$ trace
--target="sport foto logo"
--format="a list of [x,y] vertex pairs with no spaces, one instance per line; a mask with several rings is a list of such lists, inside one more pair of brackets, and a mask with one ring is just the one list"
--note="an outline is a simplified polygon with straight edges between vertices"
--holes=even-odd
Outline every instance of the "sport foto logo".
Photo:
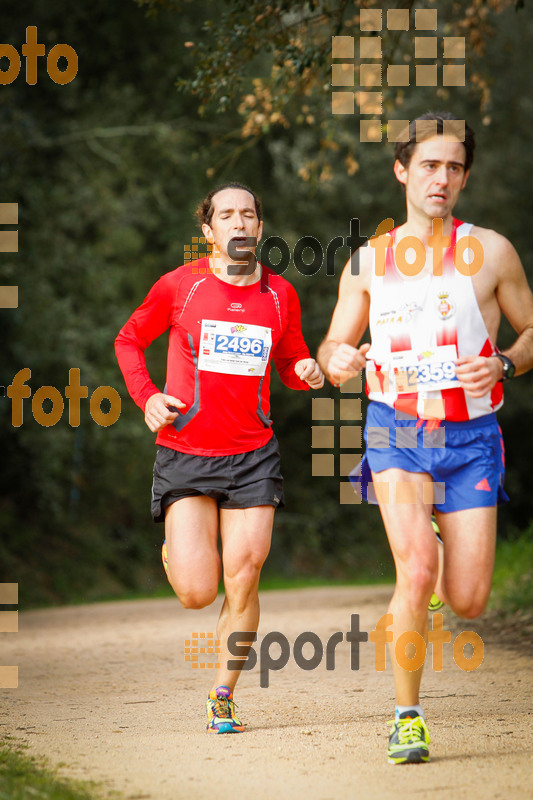
[[[406,236],[395,242],[389,232],[394,228],[394,219],[383,219],[370,239],[362,234],[359,218],[352,218],[349,223],[350,231],[348,236],[336,236],[326,246],[324,260],[324,248],[317,238],[307,234],[297,241],[292,251],[287,241],[278,235],[269,236],[262,242],[257,256],[251,252],[242,251],[242,247],[257,247],[257,237],[246,237],[245,242],[231,240],[228,244],[228,255],[237,262],[247,260],[248,266],[243,274],[252,274],[258,262],[281,275],[288,269],[292,261],[297,271],[305,277],[315,276],[322,268],[325,260],[327,276],[335,276],[335,254],[340,247],[346,246],[351,250],[350,269],[353,276],[360,273],[359,260],[360,248],[368,242],[374,251],[374,274],[379,277],[385,276],[387,250],[394,248],[394,262],[400,273],[408,277],[415,277],[425,268],[428,248],[432,253],[432,274],[438,277],[443,275],[444,251],[451,246],[451,237],[443,235],[443,219],[435,218],[432,223],[432,234],[428,240],[428,247],[416,236]],[[455,269],[463,276],[470,277],[478,273],[484,263],[484,249],[480,240],[473,236],[467,235],[459,238],[453,248],[453,261]],[[272,260],[272,252],[276,250],[280,258],[276,261]],[[238,270],[230,265],[227,273],[236,274]],[[195,259],[200,258],[202,254],[195,252]],[[194,267],[193,272],[206,270]],[[312,252],[312,260],[307,256]]]
[[[393,632],[387,629],[393,624],[393,614],[387,613],[380,618],[374,630],[368,632],[359,630],[359,614],[351,614],[351,629],[345,633],[336,632],[331,635],[325,647],[317,634],[311,631],[302,632],[294,641],[292,653],[298,667],[307,671],[316,669],[323,660],[325,648],[327,670],[335,670],[336,646],[345,639],[350,643],[351,669],[355,671],[360,669],[360,643],[370,641],[374,644],[375,652],[374,666],[376,671],[384,671],[386,667],[386,644],[393,641]],[[259,650],[260,685],[263,689],[269,687],[269,671],[279,671],[288,664],[291,653],[291,646],[286,636],[277,630],[269,633],[262,639]],[[394,657],[398,666],[407,671],[415,671],[421,668],[425,662],[427,647],[422,635],[414,631],[407,631],[398,636],[394,649]],[[463,631],[455,639],[453,645],[453,660],[462,671],[473,671],[481,665],[484,655],[484,644],[480,636],[472,631]],[[233,632],[228,638],[228,651],[237,658],[228,660],[227,667],[231,670],[251,670],[257,665],[258,655],[250,643],[257,640],[256,632]],[[428,639],[432,646],[432,667],[435,672],[443,669],[443,644],[451,642],[451,632],[443,629],[443,614],[435,613],[432,618],[432,628],[428,633]],[[305,645],[311,645],[314,651],[311,657],[306,657],[303,652]],[[464,655],[465,645],[471,645],[473,652],[469,659]],[[281,649],[276,658],[270,652],[272,645]],[[409,647],[410,655],[405,654]]]
[[[45,427],[51,427],[58,423],[62,417],[64,409],[64,400],[58,389],[52,386],[42,386],[34,394],[32,400],[32,413],[37,423]],[[121,411],[121,399],[117,390],[109,386],[99,386],[92,394],[90,400],[90,415],[98,425],[105,427],[113,425],[119,418]],[[12,401],[12,427],[20,427],[23,423],[23,398],[31,397],[31,387],[25,384],[31,377],[31,369],[23,368],[16,373],[11,383],[7,388],[7,395]],[[80,426],[80,399],[88,397],[88,387],[80,384],[80,369],[72,367],[69,371],[69,383],[65,388],[65,396],[69,401],[69,426],[74,427]],[[108,400],[110,408],[107,412],[102,412],[101,405],[103,400]],[[50,411],[44,411],[43,404],[45,400],[51,401],[52,407]]]
[[[69,83],[76,77],[78,69],[78,57],[76,51],[70,46],[66,44],[57,44],[50,49],[47,58],[47,71],[50,78],[57,84],[64,85]],[[45,45],[37,42],[37,26],[27,26],[26,31],[26,42],[22,46],[21,51],[26,60],[26,84],[33,85],[37,84],[37,58],[45,55]],[[9,44],[0,44],[0,59],[6,57],[10,63],[7,69],[0,69],[0,85],[7,85],[13,83],[19,75],[21,67],[21,58],[16,48]],[[67,63],[66,69],[60,71],[58,64],[60,58],[64,58]]]

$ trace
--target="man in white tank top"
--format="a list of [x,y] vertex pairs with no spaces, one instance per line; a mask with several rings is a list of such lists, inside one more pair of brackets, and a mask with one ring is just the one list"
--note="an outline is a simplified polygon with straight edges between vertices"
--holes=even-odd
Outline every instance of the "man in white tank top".
[[[407,221],[396,229],[375,237],[359,251],[360,270],[354,275],[350,259],[341,276],[338,300],[328,333],[318,351],[318,360],[330,381],[337,386],[366,368],[366,388],[370,399],[365,430],[366,454],[351,480],[360,484],[364,498],[378,503],[396,565],[397,581],[389,611],[393,619],[391,649],[397,704],[389,742],[390,763],[429,761],[429,735],[419,697],[423,665],[414,671],[406,670],[407,660],[415,656],[415,645],[408,644],[402,666],[394,655],[399,635],[412,630],[428,640],[428,603],[433,591],[459,615],[471,619],[483,613],[490,592],[494,562],[497,502],[506,499],[503,489],[503,444],[494,413],[503,403],[502,382],[533,367],[533,298],[519,258],[511,243],[495,231],[458,221],[451,214],[468,177],[474,150],[474,134],[466,124],[464,137],[457,135],[458,121],[445,111],[425,115],[409,125],[409,142],[396,143],[394,173],[406,191]],[[501,354],[496,344],[502,311],[518,335],[513,345]],[[434,510],[444,545],[437,543],[431,519]],[[370,325],[371,344],[358,344]]]

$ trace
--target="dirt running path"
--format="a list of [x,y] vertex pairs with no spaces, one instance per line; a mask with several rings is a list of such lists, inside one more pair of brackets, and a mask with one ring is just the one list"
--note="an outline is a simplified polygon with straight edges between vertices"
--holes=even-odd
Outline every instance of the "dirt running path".
[[[1,691],[0,735],[13,735],[29,744],[32,752],[64,764],[63,775],[100,781],[132,800],[227,800],[231,798],[331,800],[350,798],[379,800],[400,797],[448,799],[496,798],[518,800],[533,797],[533,758],[531,652],[504,647],[494,628],[486,632],[481,621],[475,626],[485,641],[485,662],[474,672],[461,671],[454,663],[450,645],[445,645],[443,672],[426,669],[423,701],[432,737],[430,765],[392,767],[386,761],[387,726],[394,704],[391,672],[374,671],[374,644],[362,644],[360,671],[350,670],[350,648],[346,640],[337,646],[335,671],[326,671],[324,662],[313,671],[301,671],[292,659],[282,671],[270,673],[270,689],[260,688],[258,668],[244,674],[236,695],[241,716],[247,723],[246,734],[231,736],[208,736],[204,729],[204,700],[213,670],[194,670],[184,659],[184,641],[194,632],[212,632],[216,614],[215,607],[196,612],[182,610],[176,600],[149,600],[35,611],[20,614],[20,632],[0,635],[1,664],[19,664],[19,689]],[[264,593],[259,641],[269,631],[283,631],[291,645],[300,632],[312,629],[325,643],[334,631],[348,632],[351,613],[360,613],[361,630],[371,631],[386,608],[391,589],[384,587],[359,587]],[[444,627],[453,627],[452,640],[462,628],[475,628],[472,623],[461,624],[447,615]],[[311,657],[309,644],[303,654]]]

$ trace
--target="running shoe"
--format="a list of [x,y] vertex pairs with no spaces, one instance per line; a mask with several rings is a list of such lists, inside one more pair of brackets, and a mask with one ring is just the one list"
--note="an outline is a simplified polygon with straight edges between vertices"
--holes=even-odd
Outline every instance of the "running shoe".
[[231,690],[225,686],[220,686],[210,692],[206,705],[208,722],[207,727],[207,732],[216,734],[231,733],[239,733],[244,731],[244,727],[240,720],[234,715],[235,707]]
[[435,516],[432,515],[431,520],[434,532],[435,532],[436,536],[437,539],[440,544],[443,544],[443,541],[440,535],[440,529],[437,523]]
[[434,612],[440,609],[445,605],[443,601],[439,599],[435,592],[433,593],[430,599],[428,606],[428,611]]
[[167,576],[168,578],[168,557],[167,552],[166,539],[163,543],[162,548],[162,562]]
[[388,756],[388,762],[392,764],[415,763],[429,762],[429,755],[428,746],[430,742],[429,732],[424,718],[420,716],[410,717],[409,714],[414,712],[407,711],[400,715],[400,719],[387,723],[392,726],[389,739]]
[[[434,592],[430,599],[428,607],[429,611],[434,612],[438,610],[444,606],[444,602],[438,598],[438,597]],[[440,536],[440,530],[438,525],[434,516],[432,516],[431,519],[432,525],[438,541],[441,545],[443,544],[442,540]]]

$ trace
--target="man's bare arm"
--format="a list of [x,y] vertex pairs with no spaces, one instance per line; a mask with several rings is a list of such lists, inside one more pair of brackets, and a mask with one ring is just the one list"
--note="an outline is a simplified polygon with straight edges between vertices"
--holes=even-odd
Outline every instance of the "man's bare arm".
[[343,271],[339,285],[338,299],[327,335],[318,349],[317,359],[328,379],[334,384],[340,384],[363,369],[366,361],[365,355],[371,345],[365,344],[358,350],[357,346],[368,325],[370,297],[369,290],[372,265],[369,247],[360,249],[360,275],[352,275],[350,258]]
[[[515,364],[517,376],[533,368],[533,296],[518,254],[509,241],[493,231],[487,231],[482,239],[486,254],[490,251],[491,265],[496,271],[496,299],[499,307],[518,335],[512,346],[502,352]],[[500,359],[468,356],[457,359],[457,375],[464,389],[473,397],[480,397],[490,391],[503,375],[503,365]]]
[[502,265],[496,292],[498,303],[503,313],[519,336],[511,347],[505,350],[503,354],[509,357],[515,365],[517,375],[523,374],[533,367],[533,294],[528,284],[524,270],[519,257],[514,248],[508,241],[504,240],[506,247],[501,261]]

